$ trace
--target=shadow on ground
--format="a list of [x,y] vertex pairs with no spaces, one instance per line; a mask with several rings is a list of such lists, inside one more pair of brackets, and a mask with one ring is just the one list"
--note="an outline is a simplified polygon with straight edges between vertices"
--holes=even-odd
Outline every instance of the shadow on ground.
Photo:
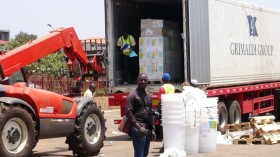
[[31,157],[74,157],[74,155],[60,155],[57,153],[68,152],[70,151],[66,148],[64,147],[58,147],[54,148],[57,149],[52,151],[38,152],[34,151]]
[[119,136],[114,136],[106,137],[106,140],[104,141],[131,141],[131,138],[127,135],[117,135]]

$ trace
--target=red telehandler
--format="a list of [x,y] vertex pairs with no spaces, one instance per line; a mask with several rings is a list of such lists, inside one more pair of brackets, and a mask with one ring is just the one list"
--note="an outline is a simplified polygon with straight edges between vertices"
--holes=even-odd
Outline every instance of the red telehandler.
[[97,106],[92,98],[82,97],[71,98],[52,92],[28,87],[27,80],[25,77],[23,67],[48,55],[62,49],[67,57],[69,70],[74,78],[78,80],[91,72],[100,73],[102,69],[97,62],[97,55],[89,59],[84,51],[73,27],[59,29],[52,31],[47,35],[37,39],[13,50],[1,54],[0,59],[0,123],[0,157],[29,157],[31,154],[39,139],[66,137],[66,142],[69,146],[69,150],[72,150],[74,155],[81,156],[88,156],[97,155],[102,147],[105,139],[105,120],[102,112]]

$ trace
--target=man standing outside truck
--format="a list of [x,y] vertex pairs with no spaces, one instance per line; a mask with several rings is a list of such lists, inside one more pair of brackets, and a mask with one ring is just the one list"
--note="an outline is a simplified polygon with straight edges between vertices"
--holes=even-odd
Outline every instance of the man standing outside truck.
[[143,73],[138,75],[137,82],[138,87],[128,95],[126,102],[126,115],[127,117],[132,123],[133,124],[129,134],[131,136],[133,144],[134,152],[134,157],[144,157],[148,156],[150,144],[150,141],[156,139],[154,123],[154,119],[152,107],[152,101],[150,96],[145,90],[147,86],[148,82],[148,78],[146,74]]
[[[160,112],[160,116],[159,117],[160,123],[162,123],[161,118],[162,117],[161,114],[161,95],[164,94],[174,94],[175,92],[175,88],[170,82],[171,78],[169,74],[170,73],[163,73],[162,77],[162,81],[163,85],[159,88],[159,97],[160,99],[158,107],[158,111]],[[160,153],[163,153],[164,151],[164,146],[162,146],[161,150],[160,148]],[[159,129],[163,129],[161,128],[163,127],[159,128]]]
[[87,87],[89,88],[85,91],[84,96],[85,97],[89,97],[94,98],[94,96],[96,88],[95,84],[91,84]]

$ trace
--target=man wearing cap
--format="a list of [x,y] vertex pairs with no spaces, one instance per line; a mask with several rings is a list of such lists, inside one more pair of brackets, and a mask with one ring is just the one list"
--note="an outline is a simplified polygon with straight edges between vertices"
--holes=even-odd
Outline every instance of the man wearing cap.
[[174,94],[175,90],[174,86],[170,83],[170,81],[171,77],[170,77],[169,73],[165,73],[162,75],[162,79],[163,85],[160,87],[159,92],[160,96],[162,94]]
[[[137,57],[130,57],[130,53],[134,48],[136,45],[136,44],[135,40],[133,36],[128,34],[129,33],[124,32],[122,36],[120,37],[119,38],[117,42],[117,46],[119,46],[122,52],[121,56],[123,64],[122,70],[124,74],[124,78],[123,80],[124,84],[131,83],[133,81],[131,77],[132,73],[134,75],[135,71],[137,71],[137,67],[133,67],[136,65],[133,63],[134,59],[132,59]],[[137,77],[136,76],[132,76],[135,77]]]
[[[173,94],[175,93],[175,89],[173,85],[170,82],[171,78],[169,74],[170,73],[163,73],[162,77],[162,81],[163,85],[159,88],[159,97],[161,98],[161,95],[164,94]],[[158,107],[158,110],[161,114],[161,100],[162,99],[160,99]],[[164,151],[164,146],[160,149],[160,153],[163,153]],[[161,115],[159,118],[159,119],[161,119]],[[158,128],[162,130],[162,126],[161,128]],[[160,120],[160,124],[161,122],[161,120]]]

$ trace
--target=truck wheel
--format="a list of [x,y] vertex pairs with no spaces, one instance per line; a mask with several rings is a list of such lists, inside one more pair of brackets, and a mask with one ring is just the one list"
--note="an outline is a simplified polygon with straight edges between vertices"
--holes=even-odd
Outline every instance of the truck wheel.
[[239,101],[234,100],[234,101],[229,102],[229,106],[228,110],[229,116],[229,120],[230,124],[237,124],[241,123],[241,108],[238,102]]
[[0,105],[1,112],[0,110],[0,129],[1,127],[0,134],[1,134],[0,139],[1,137],[0,144],[0,156],[3,157],[13,157],[17,156],[24,157],[29,157],[32,152],[32,150],[35,146],[36,145],[35,136],[36,135],[35,126],[36,123],[33,120],[30,114],[24,109],[20,107],[10,106],[5,106],[2,102]]
[[84,157],[96,155],[100,152],[100,150],[103,146],[103,142],[105,139],[105,133],[106,129],[105,124],[105,120],[103,114],[100,110],[101,109],[97,108],[96,104],[87,104],[83,109],[81,113],[81,114],[76,117],[76,125],[74,133],[68,137],[67,137],[66,141],[69,145],[69,150],[72,150],[74,155],[76,155]]
[[219,101],[218,104],[218,114],[219,118],[218,129],[222,134],[225,133],[225,126],[228,122],[228,115],[226,106],[224,102],[223,101]]

